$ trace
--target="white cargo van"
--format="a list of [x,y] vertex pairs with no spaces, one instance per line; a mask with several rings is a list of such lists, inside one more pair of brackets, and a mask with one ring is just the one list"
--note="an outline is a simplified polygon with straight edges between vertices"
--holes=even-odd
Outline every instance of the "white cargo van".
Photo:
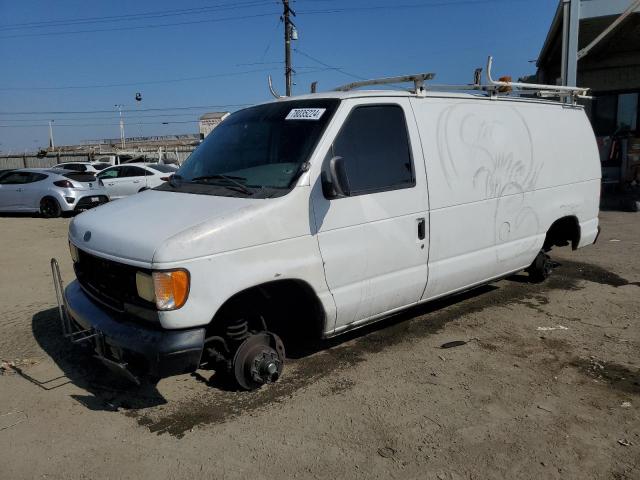
[[77,279],[59,296],[66,335],[76,342],[92,342],[100,361],[137,381],[139,371],[158,377],[193,371],[205,364],[234,378],[241,387],[249,390],[278,379],[285,359],[284,346],[307,336],[330,337],[390,315],[408,307],[469,289],[525,269],[536,282],[550,274],[549,249],[570,244],[574,249],[593,244],[598,234],[598,211],[601,172],[595,138],[582,106],[499,93],[496,85],[468,93],[426,91],[417,79],[415,91],[356,91],[351,89],[280,99],[233,113],[213,131],[175,174],[170,183],[79,215],[70,224],[69,241]]

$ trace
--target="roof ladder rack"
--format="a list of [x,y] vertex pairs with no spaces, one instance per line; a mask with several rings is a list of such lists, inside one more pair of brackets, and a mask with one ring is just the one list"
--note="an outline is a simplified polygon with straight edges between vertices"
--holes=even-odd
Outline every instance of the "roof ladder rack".
[[487,86],[492,96],[496,96],[500,88],[510,88],[514,90],[525,91],[530,91],[540,97],[570,97],[574,104],[578,98],[592,98],[587,95],[589,88],[565,86],[548,85],[524,83],[520,82],[502,81],[494,81],[491,73],[493,61],[493,57],[489,56],[487,62],[486,76],[489,85]]
[[402,76],[381,78],[361,81],[348,84],[335,88],[335,91],[349,91],[361,87],[379,85],[385,85],[401,83],[414,83],[414,93],[418,95],[424,95],[425,92],[424,81],[431,80],[435,77],[435,73],[420,73],[418,74],[408,75]]
[[425,96],[427,90],[438,91],[449,91],[453,90],[464,91],[482,91],[487,93],[494,99],[498,98],[500,93],[518,92],[520,94],[531,94],[541,98],[552,98],[569,99],[571,103],[576,104],[577,99],[589,99],[589,88],[568,86],[548,85],[507,81],[500,80],[496,81],[492,77],[493,56],[489,56],[487,61],[486,74],[487,83],[482,85],[482,69],[476,69],[474,73],[474,83],[464,85],[426,85],[425,82],[434,78],[435,73],[422,73],[410,75],[365,80],[347,84],[334,89],[336,91],[349,91],[362,87],[380,85],[389,85],[401,83],[414,83],[414,90],[409,90],[419,96]]

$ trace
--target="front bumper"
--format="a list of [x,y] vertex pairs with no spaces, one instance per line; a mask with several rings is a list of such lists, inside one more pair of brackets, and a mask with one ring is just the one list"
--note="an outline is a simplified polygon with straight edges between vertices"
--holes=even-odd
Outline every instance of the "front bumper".
[[96,353],[96,357],[113,370],[123,371],[135,378],[138,373],[147,374],[158,378],[192,372],[200,366],[205,336],[205,328],[181,330],[154,329],[137,324],[116,313],[112,313],[93,301],[82,289],[77,279],[64,289],[64,307],[71,323],[77,328],[90,331],[94,336],[90,340]]

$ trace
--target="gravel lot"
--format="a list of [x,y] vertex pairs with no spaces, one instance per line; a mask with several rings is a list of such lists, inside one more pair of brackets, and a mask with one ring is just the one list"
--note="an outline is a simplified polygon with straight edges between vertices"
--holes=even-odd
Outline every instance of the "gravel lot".
[[[463,295],[422,307],[329,343],[287,363],[282,381],[253,393],[234,392],[214,382],[210,370],[164,380],[156,386],[129,387],[96,364],[89,355],[61,339],[48,260],[59,257],[65,281],[73,279],[66,238],[69,219],[49,220],[25,217],[0,217],[0,307],[0,360],[16,363],[0,376],[0,479],[65,478],[291,478],[552,479],[557,478],[640,479],[640,214],[604,212],[601,217],[603,232],[597,245],[576,252],[558,248],[551,255],[560,265],[544,285],[531,285],[522,274]],[[458,339],[469,343],[443,350],[441,344]]]

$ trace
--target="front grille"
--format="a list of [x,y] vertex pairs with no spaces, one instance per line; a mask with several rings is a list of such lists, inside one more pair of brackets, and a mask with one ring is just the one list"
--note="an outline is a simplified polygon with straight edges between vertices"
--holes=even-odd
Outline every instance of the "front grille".
[[130,304],[153,310],[155,305],[140,298],[137,293],[136,280],[136,272],[142,269],[135,267],[101,258],[79,250],[79,260],[74,265],[76,276],[82,287],[97,300],[109,307],[119,312],[125,312],[125,304]]
[[[108,197],[103,195],[99,195],[95,196],[90,196],[82,197],[78,202],[75,208],[77,210],[84,210],[96,207],[105,203],[109,201]],[[93,201],[94,198],[97,198],[97,201]]]

